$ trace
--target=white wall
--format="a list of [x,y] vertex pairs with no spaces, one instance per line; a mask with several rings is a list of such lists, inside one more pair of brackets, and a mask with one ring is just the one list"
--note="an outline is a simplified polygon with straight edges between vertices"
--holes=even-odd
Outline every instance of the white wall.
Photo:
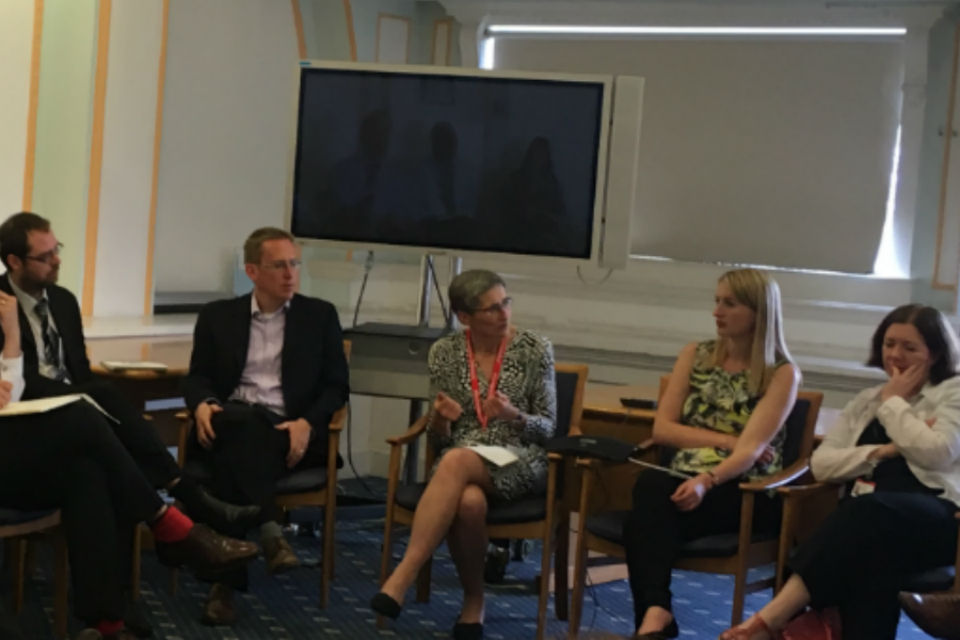
[[93,313],[98,316],[138,316],[143,314],[145,296],[148,290],[146,282],[150,208],[161,46],[162,0],[141,0],[137,2],[112,2],[103,149]]
[[291,5],[287,0],[174,0],[171,5],[157,220],[155,286],[157,291],[230,291],[234,254],[252,228],[266,225],[283,225],[286,184],[290,159],[298,52]]
[[31,54],[34,18],[34,0],[6,0],[0,3],[0,82],[0,172],[0,217],[22,209],[29,94]]

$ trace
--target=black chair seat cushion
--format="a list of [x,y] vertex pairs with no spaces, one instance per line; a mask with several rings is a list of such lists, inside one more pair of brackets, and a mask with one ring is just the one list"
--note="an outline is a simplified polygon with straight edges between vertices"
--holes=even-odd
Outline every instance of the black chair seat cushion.
[[[512,524],[537,521],[546,519],[546,502],[544,494],[505,503],[494,504],[489,506],[487,516],[487,523],[492,525],[503,524]],[[426,487],[426,483],[418,483],[411,485],[400,485],[397,490],[395,501],[398,505],[410,511],[414,511]]]
[[[738,533],[728,533],[705,536],[689,541],[682,546],[679,553],[681,557],[725,557],[734,555],[737,551],[738,541]],[[586,523],[586,529],[593,535],[612,543],[621,544],[623,539],[622,535],[623,525],[629,513],[628,511],[615,511],[602,513],[588,517]],[[754,532],[751,541],[755,543],[775,539],[778,535],[768,532]]]
[[[326,467],[320,467],[301,470],[286,474],[279,479],[276,484],[276,490],[279,494],[302,493],[320,490],[327,485],[327,472]],[[212,480],[212,470],[196,460],[188,460],[184,467],[184,474],[202,485],[208,485]]]
[[15,509],[4,508],[0,508],[0,526],[9,526],[21,524],[33,521],[50,515],[57,510],[54,509],[31,511],[23,511]]

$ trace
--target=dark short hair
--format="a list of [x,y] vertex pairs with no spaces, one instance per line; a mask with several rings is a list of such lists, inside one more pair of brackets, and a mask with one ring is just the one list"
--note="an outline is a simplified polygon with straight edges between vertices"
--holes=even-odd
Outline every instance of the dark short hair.
[[477,308],[481,296],[495,286],[506,286],[504,281],[497,273],[484,269],[467,270],[458,275],[451,281],[448,292],[451,309],[455,312],[473,313]]
[[50,221],[32,212],[18,212],[7,218],[0,226],[0,260],[9,269],[8,259],[11,254],[22,260],[26,257],[30,250],[28,236],[31,231],[41,231],[46,232],[50,230]]
[[873,334],[870,357],[866,364],[883,369],[882,349],[886,332],[892,324],[912,324],[917,330],[934,359],[929,376],[931,384],[938,384],[949,378],[957,375],[960,364],[960,347],[957,336],[943,313],[932,307],[919,304],[907,304],[896,308],[883,319]]
[[271,240],[284,239],[295,242],[294,236],[288,231],[274,227],[263,227],[257,229],[251,233],[244,243],[244,262],[250,264],[259,264],[262,253],[262,247],[264,243]]

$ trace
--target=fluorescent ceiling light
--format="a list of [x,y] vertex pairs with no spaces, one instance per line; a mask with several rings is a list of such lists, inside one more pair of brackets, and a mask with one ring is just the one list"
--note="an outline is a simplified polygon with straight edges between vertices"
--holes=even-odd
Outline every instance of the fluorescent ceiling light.
[[889,28],[885,27],[741,27],[731,26],[709,27],[683,26],[623,26],[494,24],[487,27],[488,35],[589,35],[698,35],[721,36],[902,36],[906,34],[906,28],[900,27]]

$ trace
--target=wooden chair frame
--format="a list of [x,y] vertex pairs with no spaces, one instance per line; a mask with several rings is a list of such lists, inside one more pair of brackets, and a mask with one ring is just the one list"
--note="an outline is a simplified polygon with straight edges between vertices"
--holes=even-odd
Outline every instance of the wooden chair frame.
[[[487,524],[488,538],[540,539],[542,543],[541,571],[538,588],[539,595],[536,639],[544,638],[551,566],[551,551],[554,551],[555,608],[558,619],[565,620],[568,616],[569,513],[557,495],[560,469],[564,459],[560,454],[549,453],[545,518],[541,520],[509,524]],[[389,466],[385,524],[381,562],[380,585],[385,582],[390,573],[392,554],[392,529],[395,524],[411,526],[415,512],[396,504],[396,493],[401,481],[401,464],[403,447],[416,441],[426,430],[428,415],[417,420],[404,434],[386,439],[391,448]],[[572,404],[568,434],[575,435],[580,433],[584,391],[589,369],[586,365],[579,364],[556,363],[555,372],[576,374],[578,378]],[[416,602],[429,602],[432,560],[428,560],[419,572],[416,582]],[[436,454],[428,439],[424,459],[424,477],[428,476],[436,459]],[[378,615],[378,625],[383,627],[383,620]]]
[[[674,564],[675,568],[695,571],[733,575],[735,580],[731,621],[732,627],[742,621],[745,594],[772,587],[776,593],[782,584],[786,557],[791,547],[790,540],[791,530],[783,524],[789,518],[798,518],[798,507],[788,506],[789,498],[785,498],[781,531],[778,539],[751,543],[755,496],[794,483],[808,474],[809,458],[813,448],[815,428],[823,396],[821,392],[799,391],[798,400],[806,400],[809,404],[797,460],[786,469],[762,481],[746,482],[739,485],[742,492],[741,518],[738,533],[738,552],[728,557],[682,557]],[[615,467],[630,468],[634,476],[639,475],[642,467],[628,463],[624,465],[614,465],[593,459],[581,459],[575,464],[582,472],[571,610],[568,632],[568,638],[577,638],[581,619],[588,550],[622,559],[626,555],[622,546],[593,534],[587,530],[586,523],[589,515],[607,510],[604,504],[610,497],[597,494],[596,485],[602,483],[603,471]],[[776,576],[747,584],[747,569],[776,561]],[[661,393],[666,383],[661,380]]]
[[28,540],[44,535],[51,535],[54,551],[54,632],[57,638],[66,638],[68,617],[68,580],[69,572],[66,542],[61,529],[61,514],[58,510],[33,520],[9,525],[0,525],[0,539],[6,539],[6,554],[12,576],[13,593],[12,598],[12,609],[15,614],[21,613],[24,600],[25,572]]
[[[326,467],[326,483],[320,490],[282,494],[277,494],[274,499],[275,504],[285,512],[293,509],[305,507],[322,507],[324,528],[322,550],[319,607],[325,608],[329,600],[329,589],[334,576],[335,560],[335,519],[337,488],[337,457],[339,450],[340,436],[344,429],[349,408],[346,404],[334,413],[328,426],[328,449]],[[182,469],[185,465],[187,439],[194,420],[187,410],[177,413],[177,418],[181,420],[178,438],[178,462]],[[344,354],[349,362],[351,350],[351,341],[343,340]]]

